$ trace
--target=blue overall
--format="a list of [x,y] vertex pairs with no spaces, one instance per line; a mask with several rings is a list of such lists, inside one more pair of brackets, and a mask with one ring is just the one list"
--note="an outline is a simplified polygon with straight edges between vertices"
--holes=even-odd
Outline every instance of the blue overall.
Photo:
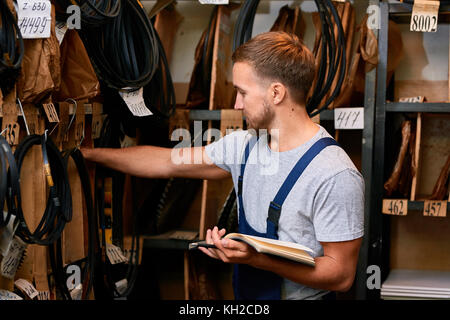
[[[245,234],[274,239],[278,239],[278,223],[280,218],[282,206],[286,198],[298,179],[309,164],[323,149],[329,146],[338,144],[334,139],[327,137],[319,140],[300,158],[283,183],[269,207],[268,214],[266,232],[262,233],[255,231],[249,224],[246,219],[243,204],[242,191],[245,168],[250,152],[258,140],[255,136],[246,146],[241,167],[240,175],[238,181],[238,191],[237,191],[239,207],[239,232]],[[240,300],[277,300],[281,299],[281,288],[282,278],[274,273],[252,267],[245,264],[234,264],[233,283],[235,299]]]

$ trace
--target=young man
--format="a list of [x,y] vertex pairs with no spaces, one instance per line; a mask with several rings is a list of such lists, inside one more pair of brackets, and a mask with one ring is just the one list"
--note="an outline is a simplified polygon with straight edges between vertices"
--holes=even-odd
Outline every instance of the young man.
[[305,108],[305,99],[315,75],[315,64],[313,55],[296,36],[282,32],[269,32],[258,35],[237,49],[233,56],[233,82],[237,92],[235,108],[242,110],[250,130],[234,132],[205,147],[189,148],[182,149],[182,153],[190,154],[192,160],[198,151],[203,157],[200,164],[175,164],[171,159],[172,150],[149,146],[140,146],[123,149],[82,149],[85,158],[117,170],[141,177],[156,178],[180,177],[208,179],[220,179],[232,176],[239,201],[239,232],[303,244],[314,250],[316,266],[312,267],[259,253],[244,243],[222,238],[226,231],[215,228],[207,231],[206,242],[216,245],[217,249],[199,248],[209,256],[235,265],[233,283],[236,299],[321,299],[330,291],[347,291],[353,283],[363,231],[364,181],[346,153],[337,145],[324,128],[311,121]]

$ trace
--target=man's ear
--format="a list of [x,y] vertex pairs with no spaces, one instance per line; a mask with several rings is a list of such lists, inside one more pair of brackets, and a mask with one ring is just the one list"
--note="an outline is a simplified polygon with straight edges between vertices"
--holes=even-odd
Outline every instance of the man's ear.
[[269,93],[271,100],[274,105],[278,105],[283,102],[286,98],[287,94],[287,90],[285,86],[279,82],[275,82],[270,85],[269,89]]

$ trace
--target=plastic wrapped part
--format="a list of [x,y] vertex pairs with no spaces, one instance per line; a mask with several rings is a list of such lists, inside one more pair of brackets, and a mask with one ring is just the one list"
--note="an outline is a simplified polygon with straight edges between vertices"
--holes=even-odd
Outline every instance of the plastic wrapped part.
[[13,88],[19,76],[24,53],[24,46],[21,34],[17,24],[15,10],[12,1],[8,0],[0,0],[0,86],[3,96],[7,96]]
[[431,200],[444,200],[444,199],[448,194],[449,187],[450,167],[450,154],[449,154],[446,162],[443,168],[442,169],[437,181],[433,189],[432,195],[428,198]]
[[186,104],[186,108],[197,108],[208,109],[210,90],[210,86],[212,63],[212,59],[216,25],[218,17],[218,10],[216,5],[211,14],[209,23],[207,27],[204,31],[196,48],[195,53],[195,59],[193,71],[191,76]]
[[411,121],[407,120],[402,123],[402,140],[400,148],[394,168],[390,177],[384,185],[387,195],[390,196],[398,188],[398,184],[400,180],[402,169],[406,154],[408,150],[408,146],[410,141],[411,131]]
[[126,88],[133,89],[138,89],[144,86],[150,82],[159,64],[159,55],[158,44],[156,40],[154,27],[149,20],[146,13],[139,3],[135,1],[123,1],[119,15],[110,22],[103,24],[94,30],[87,28],[80,28],[79,33],[91,60],[92,65],[99,79],[109,87],[118,90]]
[[61,81],[60,90],[54,94],[54,101],[64,101],[70,98],[76,100],[93,98],[100,94],[100,85],[85,48],[76,30],[68,30],[61,45]]
[[52,9],[51,14],[52,18],[51,33],[50,38],[44,39],[30,39],[24,40],[25,50],[22,67],[22,71],[17,84],[17,94],[22,103],[30,103],[37,104],[47,99],[51,96],[52,92],[58,90],[61,82],[60,57],[60,52],[59,43],[55,31],[55,8],[52,4]]

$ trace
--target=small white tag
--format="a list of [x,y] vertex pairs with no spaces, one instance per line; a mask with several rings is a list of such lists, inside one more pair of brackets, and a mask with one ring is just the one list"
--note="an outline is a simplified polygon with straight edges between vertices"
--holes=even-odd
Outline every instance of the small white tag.
[[[7,225],[4,227],[0,229],[0,252],[4,258],[7,254],[16,230],[19,224],[15,224],[15,216],[11,215],[10,219]],[[8,213],[9,212],[3,211],[3,212],[3,218],[5,221]]]
[[12,241],[8,251],[2,260],[1,265],[1,275],[6,278],[10,279],[14,279],[16,272],[21,260],[23,253],[27,246],[27,244],[23,242],[19,237],[15,237]]
[[338,108],[334,109],[334,113],[335,129],[364,129],[364,108]]
[[18,24],[23,38],[25,39],[50,38],[51,16],[51,4],[49,0],[18,0]]
[[81,283],[77,285],[70,293],[72,300],[81,300],[82,296],[82,285]]
[[439,11],[440,1],[435,1],[415,0],[412,12],[410,24],[410,31],[423,32],[436,32],[438,24],[438,15]]
[[120,248],[114,245],[107,243],[106,246],[106,253],[111,264],[125,263],[129,261],[128,260],[125,256]]
[[28,281],[24,279],[19,279],[14,282],[14,283],[20,290],[32,299],[34,299],[39,294],[35,287]]
[[229,4],[229,0],[200,0],[198,1],[202,4],[206,4],[223,5],[227,5]]
[[[125,92],[119,91],[120,96],[121,96],[134,116],[136,116],[140,117],[152,115],[153,113],[146,107],[145,102],[143,96],[143,88],[138,89],[138,90],[130,92]],[[126,88],[122,89],[126,91]]]
[[120,141],[121,148],[127,148],[132,146],[136,146],[137,144],[136,138],[129,137],[128,135],[124,135],[124,138],[121,140]]
[[55,30],[56,32],[56,36],[60,45],[62,45],[61,44],[68,29],[67,24],[64,22],[59,22],[55,24],[57,25],[56,26]]
[[16,294],[12,292],[2,289],[0,289],[0,300],[23,300],[23,298],[22,298]]
[[423,103],[424,101],[424,96],[419,96],[415,97],[404,97],[399,99],[399,102],[416,103]]
[[38,294],[38,300],[50,300],[50,292],[48,291],[39,291]]
[[116,288],[119,293],[122,294],[124,293],[127,288],[128,284],[127,279],[125,278],[115,283]]

